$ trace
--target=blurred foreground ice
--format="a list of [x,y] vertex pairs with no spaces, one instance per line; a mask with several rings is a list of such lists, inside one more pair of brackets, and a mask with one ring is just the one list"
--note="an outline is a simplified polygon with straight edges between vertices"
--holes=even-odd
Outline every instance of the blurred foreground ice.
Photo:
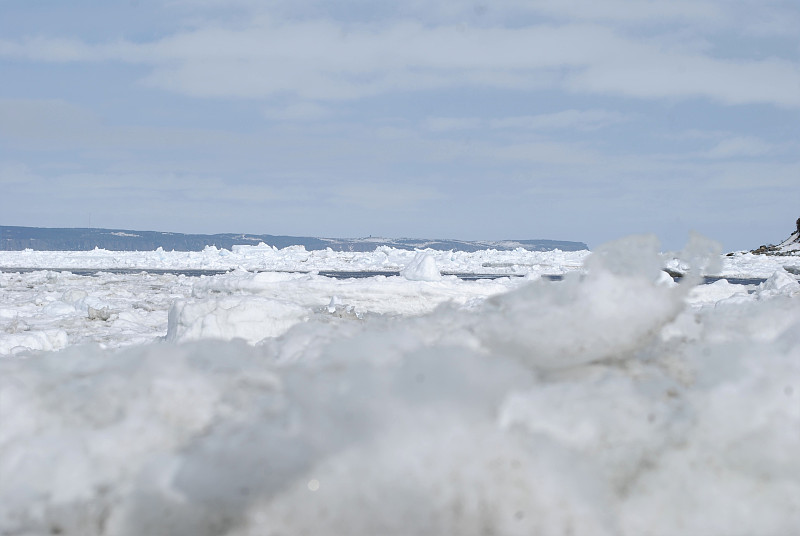
[[[640,236],[601,248],[562,281],[498,282],[410,281],[400,277],[335,283],[308,275],[236,273],[189,283],[183,278],[149,280],[170,296],[81,293],[79,286],[58,286],[63,274],[41,274],[35,295],[55,315],[86,306],[113,315],[85,322],[103,326],[120,321],[122,302],[165,311],[171,303],[170,333],[174,340],[115,349],[86,346],[0,358],[0,534],[159,535],[395,534],[410,535],[575,535],[793,534],[800,520],[800,284],[782,269],[757,288],[720,282],[695,288],[691,277],[677,285],[663,275],[655,241]],[[36,332],[34,315],[0,338]],[[198,334],[224,338],[232,332],[248,341],[193,340]],[[703,261],[696,246],[680,261],[688,267]],[[351,315],[340,304],[357,302],[364,315]],[[59,298],[47,301],[42,286],[52,285]]]

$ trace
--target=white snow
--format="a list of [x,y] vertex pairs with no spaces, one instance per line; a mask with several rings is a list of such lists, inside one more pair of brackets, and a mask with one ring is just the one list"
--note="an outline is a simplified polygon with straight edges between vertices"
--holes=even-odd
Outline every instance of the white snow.
[[785,251],[796,251],[799,247],[798,241],[800,241],[800,231],[795,231],[785,240],[777,246]]
[[[0,253],[0,265],[24,267],[232,268],[230,273],[208,277],[145,274],[78,276],[65,272],[0,273],[0,534],[130,535],[427,534],[582,535],[793,534],[800,521],[800,287],[785,258],[701,255],[710,246],[696,240],[685,254],[663,256],[651,237],[634,237],[598,248],[592,255],[560,252],[408,252],[386,248],[364,254],[249,247],[188,253],[36,252]],[[696,287],[693,276],[674,284],[660,270],[667,262],[686,271],[697,265],[731,278]],[[322,270],[404,270],[404,276],[335,280],[313,273]],[[517,273],[526,277],[462,281],[441,271]],[[762,284],[733,285],[734,277],[766,278]],[[539,275],[565,273],[564,281],[548,281]]]

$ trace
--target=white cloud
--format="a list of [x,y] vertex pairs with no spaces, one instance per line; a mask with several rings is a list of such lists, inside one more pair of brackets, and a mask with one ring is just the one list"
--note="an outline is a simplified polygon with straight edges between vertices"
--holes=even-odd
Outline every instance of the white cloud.
[[691,129],[690,129],[676,133],[671,133],[665,136],[667,139],[686,140],[718,140],[730,136],[731,132],[723,130],[713,130]]
[[82,136],[88,131],[97,128],[98,123],[97,118],[85,110],[79,107],[62,100],[52,99],[45,100],[23,99],[0,99],[0,138],[51,140],[60,139],[71,139]]
[[707,168],[701,168],[703,173],[707,174],[708,178],[703,185],[711,194],[731,192],[745,192],[753,198],[772,198],[774,203],[780,203],[793,202],[797,197],[779,195],[780,199],[775,198],[775,192],[788,192],[796,189],[800,170],[800,162],[782,163],[752,159],[747,161],[727,162],[722,161],[712,164]]
[[714,159],[722,159],[747,157],[757,157],[767,155],[773,151],[773,146],[760,139],[753,137],[735,137],[724,140],[720,142],[705,154],[706,157]]
[[332,109],[313,102],[299,102],[280,107],[276,106],[265,108],[264,115],[267,119],[279,121],[296,122],[315,121],[331,117],[336,113]]
[[346,25],[331,21],[281,22],[259,18],[245,27],[206,26],[142,44],[125,41],[91,46],[81,42],[39,38],[22,42],[0,42],[0,56],[47,61],[120,61],[147,65],[152,69],[143,81],[150,86],[194,96],[261,99],[285,94],[312,101],[349,100],[395,92],[475,86],[521,90],[559,88],[582,93],[605,93],[649,99],[706,97],[728,104],[764,103],[793,108],[800,108],[800,63],[783,60],[725,60],[654,40],[631,37],[599,25],[578,24],[469,28],[457,25],[426,25],[411,21],[382,24]]
[[372,181],[364,183],[350,182],[338,185],[329,192],[329,199],[335,206],[347,208],[355,207],[366,210],[409,209],[421,210],[420,204],[444,198],[442,194],[430,185],[384,183]]
[[430,117],[425,120],[423,124],[424,128],[433,132],[442,132],[464,130],[469,130],[479,128],[481,124],[481,120],[479,118],[459,117]]
[[319,19],[332,19],[355,24],[368,22],[405,19],[419,21],[428,26],[457,24],[466,27],[518,26],[543,21],[598,23],[626,30],[646,27],[649,34],[672,30],[666,28],[679,25],[692,33],[729,32],[752,36],[776,36],[793,38],[800,23],[796,0],[477,0],[406,0],[402,2],[375,2],[371,0],[342,0],[335,2],[324,0],[171,0],[166,3],[194,15],[205,13],[209,19],[217,19],[222,15],[236,13],[239,20],[262,16],[279,17],[286,20]]
[[493,120],[490,124],[492,128],[515,128],[535,130],[558,129],[571,129],[584,131],[595,130],[614,124],[629,120],[628,116],[619,113],[602,110],[576,110],[572,109],[554,113],[531,116],[524,116],[510,117]]
[[[534,141],[499,145],[481,144],[469,151],[478,156],[502,161],[523,162],[553,166],[553,169],[594,167],[603,164],[607,164],[614,159],[583,144],[542,141]],[[592,180],[589,176],[585,179]]]
[[13,162],[0,162],[0,185],[19,185],[29,183],[37,179],[28,166],[24,164]]
[[425,129],[434,132],[443,132],[467,130],[473,130],[486,126],[495,129],[555,130],[560,129],[566,129],[582,131],[593,131],[610,125],[628,121],[632,118],[628,115],[599,109],[587,110],[579,110],[571,109],[553,113],[530,116],[516,116],[494,119],[486,121],[476,117],[430,117],[424,120],[422,124]]
[[569,18],[574,20],[634,22],[653,21],[659,22],[718,19],[725,15],[725,4],[731,4],[730,0],[626,0],[510,0],[408,0],[376,6],[375,2],[368,0],[341,0],[335,3],[322,0],[173,0],[170,4],[195,10],[202,9],[216,10],[233,6],[246,10],[252,14],[260,13],[280,14],[292,19],[300,15],[337,16],[358,21],[365,12],[374,17],[376,12],[387,16],[411,18],[429,23],[464,21],[477,22],[487,20],[493,23],[518,21],[521,16],[547,16]]
[[707,97],[729,104],[767,103],[783,107],[800,108],[800,64],[781,60],[743,61],[721,60],[709,57],[664,53],[642,54],[643,50],[639,50],[621,59],[593,65],[576,73],[567,80],[566,88],[579,92],[617,94],[649,99],[666,98]]
[[[724,15],[724,5],[720,2],[701,0],[604,0],[600,2],[596,0],[534,0],[524,2],[529,10],[575,20],[631,22],[640,23],[650,21],[663,22],[677,20],[713,20]],[[523,0],[517,0],[516,5],[523,4]]]
[[122,126],[107,125],[91,111],[62,100],[10,99],[0,99],[0,139],[14,146],[25,147],[42,147],[45,143],[47,149],[105,150],[110,149],[133,150],[139,149],[192,148],[203,150],[225,146],[252,146],[255,142],[240,134],[226,131],[197,128]]

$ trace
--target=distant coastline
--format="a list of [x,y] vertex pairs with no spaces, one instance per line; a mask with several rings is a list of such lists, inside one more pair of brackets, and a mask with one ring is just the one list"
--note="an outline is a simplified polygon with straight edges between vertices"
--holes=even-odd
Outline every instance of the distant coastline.
[[487,241],[467,241],[446,239],[376,238],[320,238],[277,235],[239,234],[230,233],[213,235],[95,228],[48,228],[13,226],[0,226],[0,251],[20,251],[26,249],[41,251],[85,251],[97,248],[113,251],[150,251],[158,249],[181,251],[200,251],[209,246],[226,249],[239,245],[257,245],[261,243],[278,248],[293,246],[302,246],[307,250],[322,250],[329,248],[335,251],[373,251],[376,247],[385,246],[408,250],[429,248],[434,250],[475,251],[486,249],[494,249],[504,251],[520,248],[531,251],[549,251],[557,249],[564,251],[588,250],[588,246],[581,242],[540,239]]

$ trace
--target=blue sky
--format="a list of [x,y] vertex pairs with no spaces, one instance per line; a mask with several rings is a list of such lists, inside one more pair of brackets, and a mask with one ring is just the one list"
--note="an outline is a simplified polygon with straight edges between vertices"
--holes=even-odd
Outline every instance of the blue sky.
[[131,2],[0,0],[0,224],[13,225],[122,228],[206,233],[237,232],[351,237],[372,236],[490,239],[548,238],[586,241],[592,246],[632,233],[656,232],[666,249],[680,248],[692,229],[721,242],[727,250],[750,248],[787,237],[800,213],[800,6],[795,0],[498,0],[490,2],[424,1],[139,0]]

